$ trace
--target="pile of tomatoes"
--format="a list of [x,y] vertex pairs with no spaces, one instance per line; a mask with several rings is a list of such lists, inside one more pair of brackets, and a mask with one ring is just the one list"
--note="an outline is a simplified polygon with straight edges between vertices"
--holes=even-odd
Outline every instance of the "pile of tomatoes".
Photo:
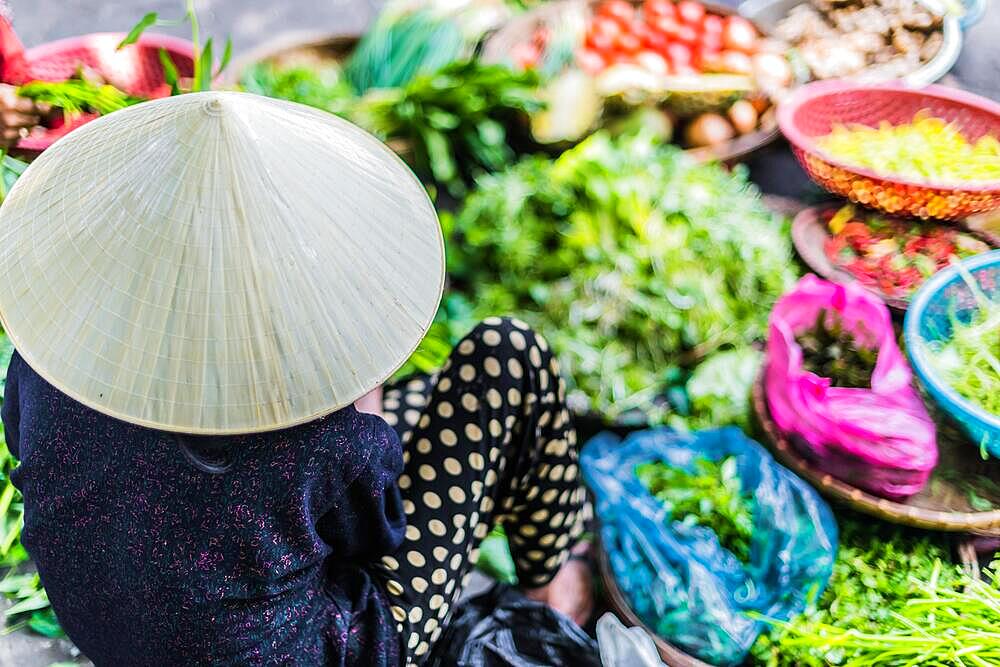
[[637,64],[657,74],[692,74],[715,72],[750,74],[753,69],[751,57],[756,51],[760,37],[754,26],[741,16],[722,16],[708,12],[702,4],[693,0],[645,0],[640,10],[627,0],[606,0],[597,6],[587,29],[585,44],[576,54],[579,67],[592,74],[597,74],[610,66],[623,63]]

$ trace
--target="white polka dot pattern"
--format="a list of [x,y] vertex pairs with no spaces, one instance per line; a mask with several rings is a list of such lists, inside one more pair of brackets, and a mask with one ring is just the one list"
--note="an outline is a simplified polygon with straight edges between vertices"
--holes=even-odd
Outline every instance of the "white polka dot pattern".
[[[565,560],[568,549],[582,532],[584,492],[578,484],[576,438],[563,399],[562,382],[553,370],[554,361],[544,341],[519,320],[489,318],[459,343],[445,367],[436,378],[418,378],[386,391],[383,405],[387,421],[398,428],[408,457],[399,483],[409,524],[401,550],[380,560],[395,620],[401,623],[408,664],[419,664],[437,640],[478,554],[478,546],[495,524],[505,524],[520,581],[536,587],[547,583]],[[550,374],[560,391],[548,387]],[[419,407],[419,415],[408,415]]]

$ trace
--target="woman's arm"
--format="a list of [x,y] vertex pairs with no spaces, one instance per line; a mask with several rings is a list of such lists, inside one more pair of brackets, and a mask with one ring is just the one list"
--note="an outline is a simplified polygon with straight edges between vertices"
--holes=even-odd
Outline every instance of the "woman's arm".
[[401,446],[396,432],[379,417],[359,413],[358,417],[365,426],[358,433],[366,440],[360,450],[371,452],[368,460],[343,493],[318,521],[317,529],[322,539],[334,548],[338,561],[364,563],[376,561],[382,556],[393,551],[402,543],[406,527],[406,518],[397,481],[403,467]]

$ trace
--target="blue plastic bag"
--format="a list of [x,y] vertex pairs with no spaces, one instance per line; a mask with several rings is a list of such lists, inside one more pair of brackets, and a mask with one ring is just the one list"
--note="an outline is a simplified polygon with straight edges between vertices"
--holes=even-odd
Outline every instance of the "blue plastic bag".
[[[634,433],[624,440],[605,432],[588,442],[580,455],[584,478],[596,497],[596,512],[601,521],[601,538],[618,585],[635,612],[649,628],[684,651],[714,665],[738,665],[766,625],[750,616],[751,611],[768,618],[786,620],[804,610],[808,602],[820,596],[831,574],[837,543],[837,527],[830,508],[809,485],[775,462],[765,450],[736,427],[688,434],[659,429]],[[744,491],[753,492],[754,535],[747,565],[722,546],[710,528],[672,521],[666,508],[646,490],[635,474],[636,465],[657,460],[688,471],[697,457],[717,461],[733,455]]]

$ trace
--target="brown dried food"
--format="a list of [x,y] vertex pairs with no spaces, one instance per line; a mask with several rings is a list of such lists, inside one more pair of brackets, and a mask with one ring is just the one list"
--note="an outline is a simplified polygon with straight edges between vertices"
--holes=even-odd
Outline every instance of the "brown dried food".
[[922,45],[920,52],[920,59],[925,62],[933,59],[940,50],[944,41],[943,34],[938,31],[929,34]]
[[875,81],[888,77],[896,78],[910,74],[937,54],[943,42],[941,31],[942,19],[932,14],[915,0],[811,0],[792,9],[776,27],[774,35],[798,49],[815,78],[822,79],[861,75],[864,80]]
[[[848,48],[867,54],[872,54],[876,56],[880,53],[886,52],[887,43],[884,35],[871,32],[857,31],[845,36],[844,40]],[[891,56],[891,50],[888,50]]]
[[893,32],[892,43],[895,48],[902,54],[918,53],[923,45],[925,39],[922,33],[902,29],[898,29]]

